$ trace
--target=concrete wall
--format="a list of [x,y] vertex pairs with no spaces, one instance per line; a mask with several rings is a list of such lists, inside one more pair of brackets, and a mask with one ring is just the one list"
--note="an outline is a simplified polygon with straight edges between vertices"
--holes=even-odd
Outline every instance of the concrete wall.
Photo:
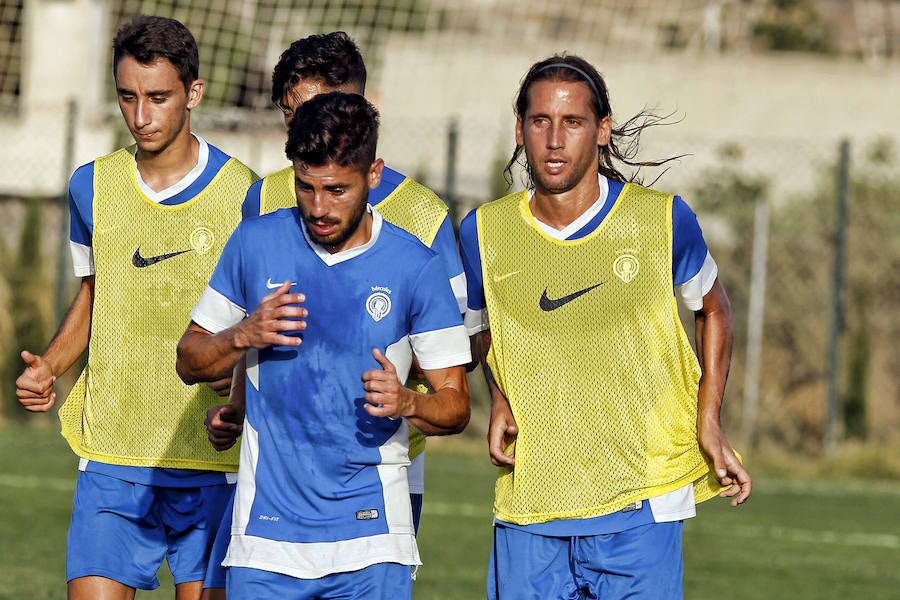
[[[600,54],[588,47],[561,48],[532,43],[516,47],[462,46],[456,41],[429,40],[429,44],[397,36],[383,45],[381,66],[370,81],[368,93],[381,110],[383,123],[380,153],[393,166],[410,174],[425,174],[428,184],[441,189],[445,180],[447,127],[454,118],[459,128],[457,193],[471,199],[486,199],[496,156],[508,156],[513,144],[512,101],[522,75],[534,61],[561,49],[580,53],[597,65],[608,81],[615,115],[621,121],[647,106],[683,119],[676,125],[649,131],[643,141],[644,157],[690,154],[663,176],[658,186],[675,191],[701,169],[717,162],[720,146],[737,142],[744,150],[743,167],[776,176],[778,195],[809,186],[819,160],[831,160],[842,137],[850,137],[857,152],[882,135],[900,143],[900,119],[894,111],[900,97],[900,62],[868,63],[803,55],[713,55],[694,51],[653,57]],[[0,195],[59,195],[72,168],[112,149],[127,134],[107,89],[110,61],[107,3],[100,0],[31,0],[26,7],[26,59],[20,115],[0,121]],[[221,117],[202,105],[195,114],[194,129],[263,174],[285,165],[281,116],[274,110],[221,127]],[[71,98],[78,102],[77,128],[71,165],[65,162],[66,101]]]

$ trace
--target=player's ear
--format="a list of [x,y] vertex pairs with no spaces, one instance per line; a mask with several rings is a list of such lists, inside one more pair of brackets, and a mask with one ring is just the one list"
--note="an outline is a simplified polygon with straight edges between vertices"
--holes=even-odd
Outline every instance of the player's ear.
[[376,189],[380,183],[383,169],[384,167],[384,160],[378,157],[371,165],[367,174],[367,180],[369,189]]
[[192,83],[188,89],[188,98],[187,107],[189,110],[195,108],[201,101],[205,88],[205,82],[201,79],[197,79]]
[[598,135],[597,146],[604,147],[608,145],[611,138],[611,120],[609,116],[605,116],[600,120],[598,130]]
[[515,134],[516,146],[524,146],[524,139],[523,122],[521,116],[516,116]]

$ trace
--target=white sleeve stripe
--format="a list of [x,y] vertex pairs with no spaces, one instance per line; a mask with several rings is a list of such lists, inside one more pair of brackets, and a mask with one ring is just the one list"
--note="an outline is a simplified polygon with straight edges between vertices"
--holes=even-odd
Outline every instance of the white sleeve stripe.
[[461,315],[466,312],[467,302],[467,282],[465,272],[461,272],[460,274],[450,279],[450,284],[456,298]]
[[710,291],[717,277],[717,265],[709,252],[707,252],[704,262],[700,270],[696,275],[680,286],[676,287],[679,297],[686,308],[693,311],[699,310],[703,305],[703,296]]
[[197,303],[190,313],[191,319],[201,327],[214,334],[235,325],[246,317],[246,311],[234,303],[211,287],[207,286]]
[[69,244],[74,273],[78,277],[90,276],[95,274],[95,270],[93,250],[91,246],[84,245],[70,240]]
[[488,329],[487,316],[487,312],[485,309],[477,310],[467,310],[464,317],[464,325],[468,336],[471,336]]
[[411,335],[410,340],[414,353],[422,369],[438,369],[467,364],[471,359],[470,345],[463,324],[458,326]]

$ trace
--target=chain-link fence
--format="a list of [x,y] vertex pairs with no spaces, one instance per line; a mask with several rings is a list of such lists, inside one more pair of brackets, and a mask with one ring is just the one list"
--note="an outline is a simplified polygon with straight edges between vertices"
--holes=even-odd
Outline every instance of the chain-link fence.
[[[724,417],[730,428],[750,440],[814,453],[824,445],[829,380],[836,383],[840,434],[896,443],[900,434],[900,370],[894,350],[897,338],[900,189],[897,173],[900,132],[884,126],[894,112],[887,96],[896,91],[900,2],[820,2],[813,14],[779,13],[778,4],[810,7],[811,3],[682,0],[675,2],[598,0],[550,5],[544,2],[405,0],[192,2],[110,1],[106,36],[94,45],[106,48],[116,26],[136,12],[163,14],[182,19],[197,36],[209,92],[192,123],[203,136],[264,174],[284,165],[281,115],[268,105],[269,74],[279,52],[293,40],[313,32],[345,28],[360,44],[371,71],[367,93],[383,112],[379,151],[390,165],[423,181],[452,202],[457,219],[478,204],[503,193],[501,171],[513,147],[512,101],[520,79],[532,62],[558,50],[581,54],[599,66],[609,82],[615,116],[620,122],[649,105],[673,124],[646,131],[641,157],[685,156],[666,169],[642,173],[644,182],[683,196],[696,210],[734,308],[735,354]],[[0,118],[0,234],[0,333],[5,340],[2,402],[11,405],[19,347],[42,349],[60,316],[58,299],[72,293],[65,239],[64,182],[73,167],[129,141],[114,104],[108,65],[102,67],[100,102],[76,98],[72,114],[49,82],[43,87],[45,110],[22,105],[24,28],[28,11],[46,10],[50,2],[0,2],[0,103],[8,116]],[[844,279],[834,281],[839,143],[850,139],[846,267]],[[829,363],[835,289],[843,292],[836,367]],[[763,53],[774,44],[802,44],[803,58]],[[803,40],[776,42],[789,26],[805,31]],[[822,30],[831,32],[829,48],[816,46]],[[767,209],[766,236],[760,232],[759,207]]]

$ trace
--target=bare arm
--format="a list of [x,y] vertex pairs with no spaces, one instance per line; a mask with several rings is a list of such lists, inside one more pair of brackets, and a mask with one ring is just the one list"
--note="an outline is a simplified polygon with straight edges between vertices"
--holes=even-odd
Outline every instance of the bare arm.
[[210,442],[217,451],[223,451],[232,447],[242,433],[243,424],[245,413],[246,355],[243,355],[235,366],[231,391],[227,404],[212,407],[208,409],[205,424]]
[[448,435],[461,432],[468,423],[470,416],[469,391],[465,373],[465,367],[461,365],[442,369],[426,369],[422,371],[434,392],[425,394],[417,392],[403,386],[398,379],[395,367],[380,350],[374,349],[372,353],[382,368],[366,371],[362,376],[366,402],[365,409],[372,416],[393,418],[405,417],[414,427],[426,435]]
[[66,372],[87,348],[90,336],[95,276],[83,277],[80,288],[67,313],[54,336],[42,355],[35,355],[25,349],[20,354],[27,366],[16,381],[17,390],[16,395],[25,410],[33,412],[46,412],[55,404],[56,396],[53,387],[56,378]]
[[731,359],[732,341],[731,307],[725,290],[717,279],[710,290],[703,298],[703,307],[695,313],[695,333],[698,357],[701,369],[698,397],[698,439],[701,449],[713,462],[717,480],[723,485],[731,487],[721,493],[721,497],[732,497],[732,507],[742,503],[750,496],[752,485],[751,478],[737,458],[722,429],[720,414]]
[[496,466],[506,466],[511,467],[515,464],[514,444],[517,438],[518,428],[508,400],[499,388],[487,363],[487,357],[491,342],[490,330],[485,330],[471,337],[472,353],[480,363],[491,395],[491,413],[487,436],[489,454],[492,462]]
[[298,346],[301,342],[299,337],[284,335],[284,332],[301,331],[307,327],[305,321],[296,319],[306,319],[307,310],[297,305],[305,300],[303,294],[289,294],[290,282],[285,282],[277,289],[263,298],[258,307],[245,319],[233,326],[215,334],[191,322],[178,344],[176,370],[183,381],[188,384],[219,380],[229,376],[239,358],[250,348],[263,348],[273,345]]

